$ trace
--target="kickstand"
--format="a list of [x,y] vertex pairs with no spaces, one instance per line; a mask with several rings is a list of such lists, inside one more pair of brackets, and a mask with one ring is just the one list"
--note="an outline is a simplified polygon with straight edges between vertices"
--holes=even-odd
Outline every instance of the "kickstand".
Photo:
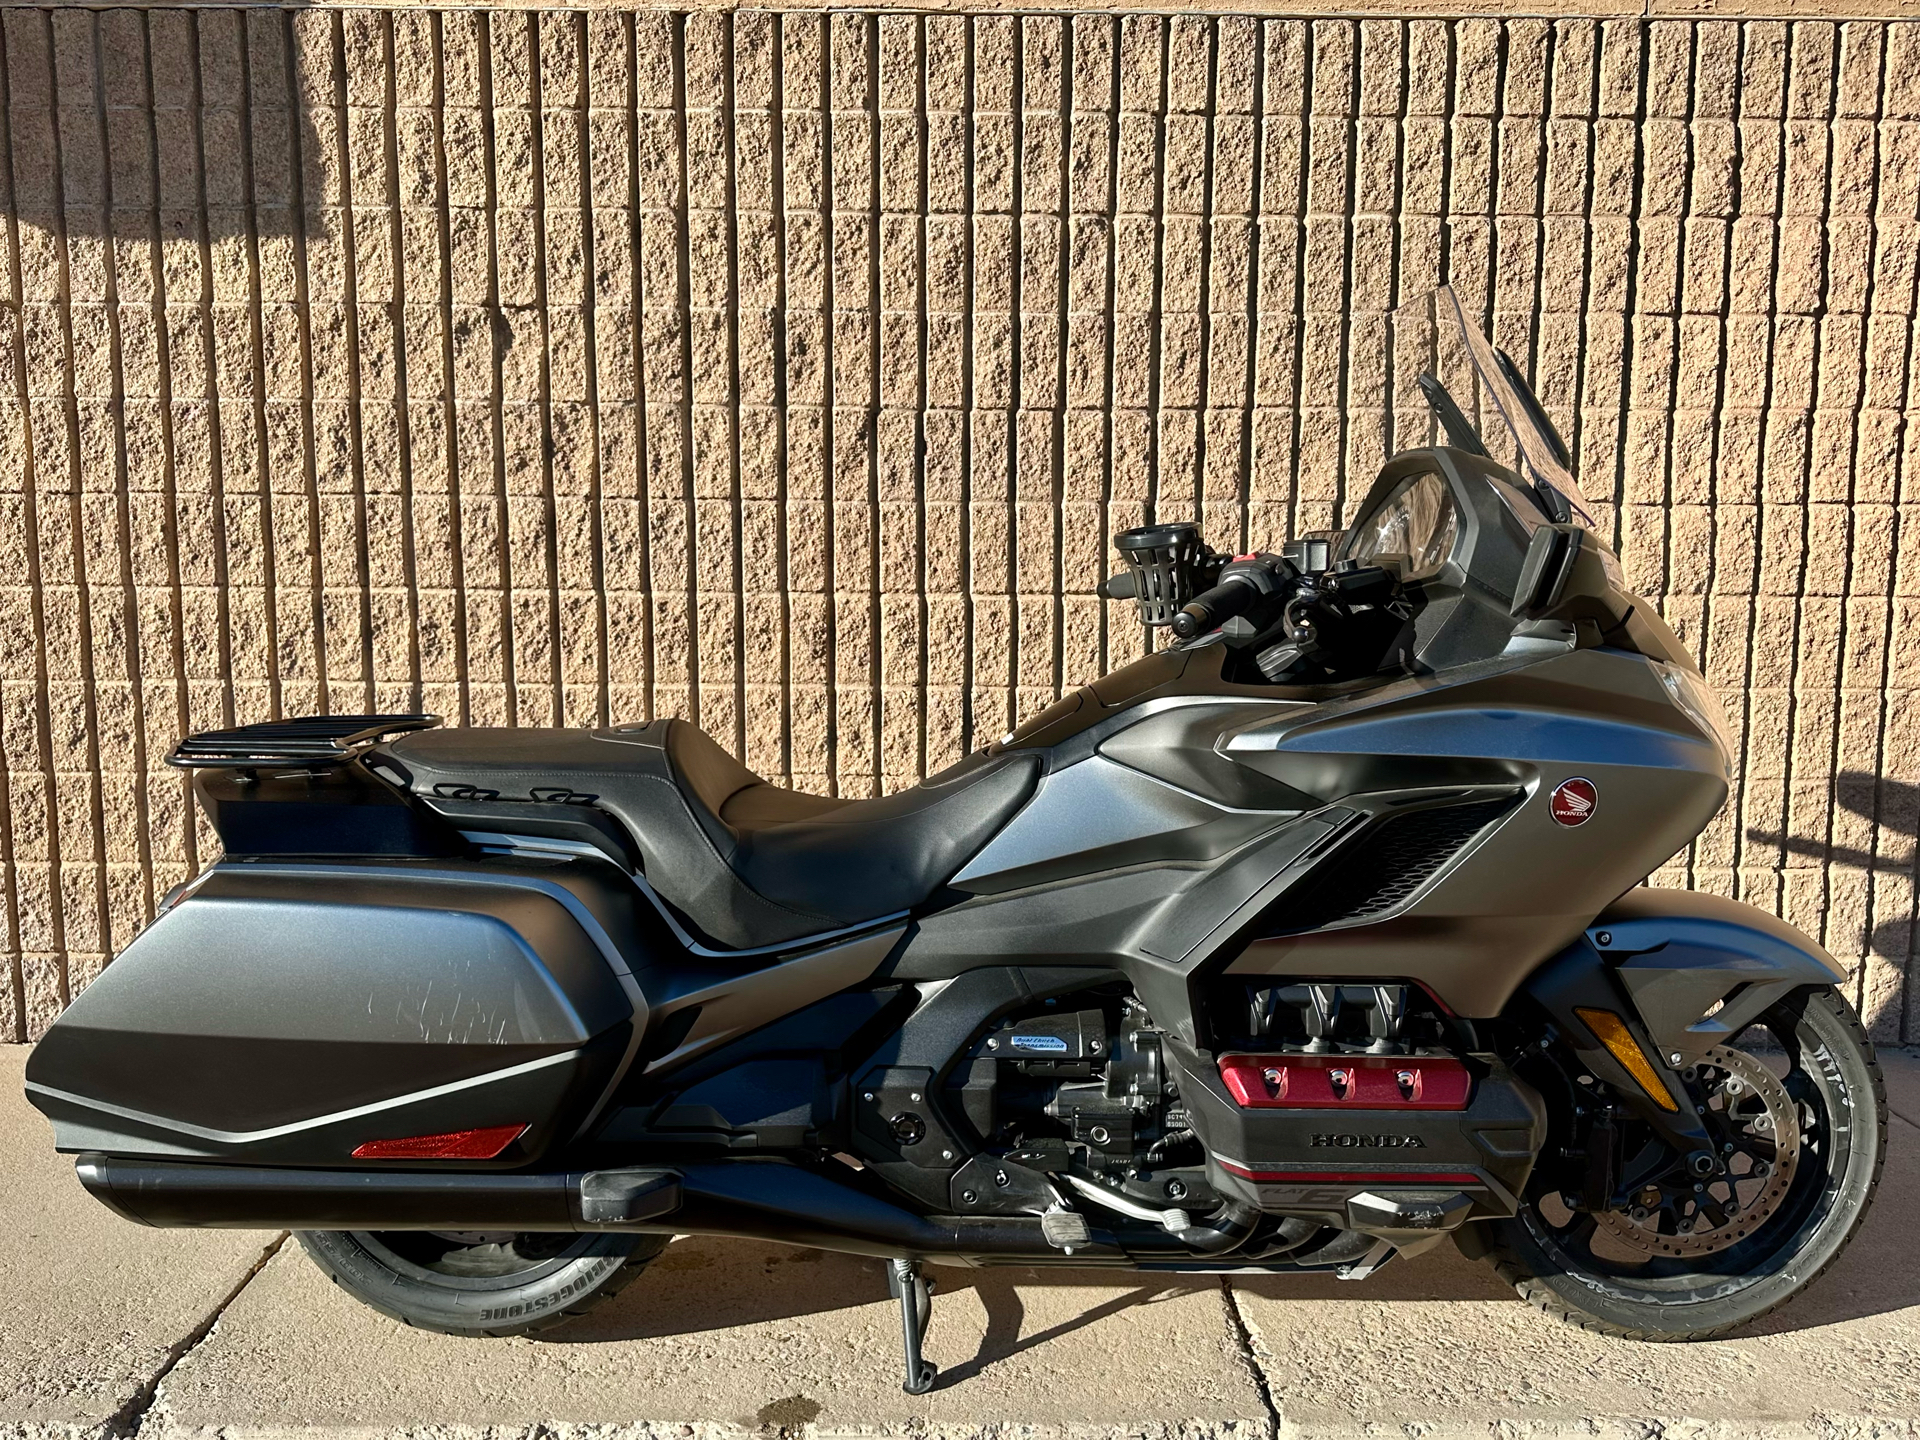
[[889,1292],[901,1300],[905,1366],[904,1391],[911,1395],[927,1395],[934,1387],[937,1367],[922,1357],[922,1342],[931,1317],[931,1297],[935,1282],[922,1275],[918,1261],[901,1258],[890,1261]]

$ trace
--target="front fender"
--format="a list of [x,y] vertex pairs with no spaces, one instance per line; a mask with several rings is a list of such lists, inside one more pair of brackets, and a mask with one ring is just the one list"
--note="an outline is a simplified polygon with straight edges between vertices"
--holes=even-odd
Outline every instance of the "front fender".
[[[1680,1073],[1713,1046],[1730,1039],[1788,992],[1801,985],[1834,985],[1845,973],[1825,950],[1785,922],[1739,902],[1703,893],[1641,888],[1627,893],[1596,917],[1581,937],[1529,977],[1525,991],[1548,1014],[1585,1067],[1629,1102],[1680,1153],[1710,1152],[1712,1147]],[[1635,1073],[1618,1048],[1607,1045],[1587,1021],[1598,1011],[1622,1020],[1650,1071]]]
[[1729,1040],[1794,987],[1834,985],[1844,980],[1847,973],[1820,944],[1784,921],[1745,903],[1701,892],[1638,888],[1619,898],[1586,929],[1586,940],[1614,969],[1664,1058],[1677,1054],[1688,1064],[1700,1058],[1708,1048]]

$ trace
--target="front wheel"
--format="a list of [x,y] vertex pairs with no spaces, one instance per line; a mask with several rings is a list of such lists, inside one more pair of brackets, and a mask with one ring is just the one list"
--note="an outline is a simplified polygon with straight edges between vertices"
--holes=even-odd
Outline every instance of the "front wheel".
[[1798,990],[1682,1075],[1722,1146],[1725,1173],[1698,1183],[1648,1130],[1630,1127],[1622,1150],[1625,1202],[1606,1213],[1574,1208],[1545,1174],[1536,1175],[1516,1217],[1497,1223],[1488,1258],[1522,1296],[1558,1318],[1601,1333],[1653,1342],[1717,1338],[1783,1305],[1832,1264],[1855,1234],[1871,1202],[1885,1158],[1885,1084],[1858,1015],[1834,990]]
[[503,1337],[545,1330],[585,1312],[622,1290],[671,1239],[666,1235],[485,1232],[346,1232],[300,1232],[298,1238],[311,1259],[344,1290],[375,1309],[411,1326],[455,1335]]

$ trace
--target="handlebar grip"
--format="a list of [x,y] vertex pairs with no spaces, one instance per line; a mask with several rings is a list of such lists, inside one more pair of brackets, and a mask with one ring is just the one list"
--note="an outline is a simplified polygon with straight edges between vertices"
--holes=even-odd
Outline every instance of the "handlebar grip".
[[1214,629],[1249,607],[1262,593],[1250,582],[1236,578],[1228,580],[1198,595],[1172,618],[1171,627],[1176,638],[1190,639]]

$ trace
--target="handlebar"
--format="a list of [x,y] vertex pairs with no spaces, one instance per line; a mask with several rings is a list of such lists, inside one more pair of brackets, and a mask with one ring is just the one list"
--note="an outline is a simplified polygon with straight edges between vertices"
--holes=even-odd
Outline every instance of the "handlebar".
[[1250,580],[1236,576],[1228,579],[1197,596],[1172,618],[1171,628],[1175,636],[1182,640],[1191,639],[1219,627],[1229,619],[1244,612],[1262,593]]

